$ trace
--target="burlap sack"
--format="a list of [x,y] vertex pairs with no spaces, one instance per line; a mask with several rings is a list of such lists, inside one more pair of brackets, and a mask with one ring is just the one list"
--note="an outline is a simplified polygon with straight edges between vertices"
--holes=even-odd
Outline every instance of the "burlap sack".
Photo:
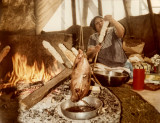
[[125,40],[123,43],[123,47],[124,51],[131,54],[135,54],[136,53],[140,54],[144,51],[143,50],[145,44],[146,43],[142,42],[141,43],[137,45],[132,47],[133,46],[128,47],[130,46],[127,46]]

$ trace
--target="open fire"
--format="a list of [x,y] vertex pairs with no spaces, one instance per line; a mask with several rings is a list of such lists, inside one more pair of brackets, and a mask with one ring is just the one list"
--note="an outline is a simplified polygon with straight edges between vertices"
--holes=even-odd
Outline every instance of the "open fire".
[[[32,66],[31,66],[27,64],[27,60],[26,56],[22,55],[21,55],[18,53],[17,53],[12,57],[13,67],[13,71],[6,74],[6,78],[9,78],[9,81],[6,83],[1,85],[0,89],[4,88],[2,89],[9,87],[16,87],[18,83],[20,83],[22,82],[26,84],[27,83],[32,83],[32,84],[36,82],[41,81],[44,83],[48,81],[58,74],[62,71],[62,67],[59,64],[57,60],[54,61],[53,66],[51,66],[47,68],[46,69],[43,60],[40,67],[39,67],[37,62],[36,60]],[[0,96],[2,93],[3,92],[0,92]]]
[[[40,59],[39,61],[36,59],[32,60],[33,63],[29,63],[30,58],[27,59],[27,56],[18,52],[16,52],[12,57],[12,71],[7,72],[4,78],[4,81],[6,82],[0,83],[0,90],[8,87],[17,87],[17,84],[22,83],[28,83],[28,84],[32,83],[32,84],[40,81],[44,84],[58,74],[63,70],[64,66],[60,63],[54,58],[53,57],[46,60],[45,62],[45,58]],[[47,66],[46,64],[48,60],[50,60],[48,64]],[[2,94],[1,90],[0,92],[0,96]]]
[[11,87],[16,86],[17,83],[23,81],[30,83],[33,83],[39,81],[47,82],[48,81],[56,75],[60,73],[62,71],[62,67],[59,64],[57,60],[54,61],[53,66],[48,66],[50,67],[46,68],[45,67],[43,60],[40,66],[39,66],[36,60],[31,67],[29,64],[28,66],[27,61],[27,57],[25,55],[21,55],[18,53],[16,53],[12,58],[13,67],[13,71],[7,73],[6,78],[10,78],[9,79],[8,83],[4,84],[3,84],[1,88]]
[[[18,53],[16,53],[12,58],[13,66],[13,70],[11,74],[10,73],[10,78],[9,83],[13,84],[11,85],[16,85],[17,82],[23,80],[27,80],[28,82],[32,82],[41,81],[45,82],[49,80],[59,73],[61,72],[61,68],[58,65],[57,61],[55,59],[54,64],[54,65],[52,68],[51,66],[47,69],[45,68],[43,60],[40,67],[38,65],[37,61],[34,62],[33,66],[31,66],[27,64],[27,60],[26,56],[22,55],[21,55]],[[54,71],[53,69],[54,66]]]

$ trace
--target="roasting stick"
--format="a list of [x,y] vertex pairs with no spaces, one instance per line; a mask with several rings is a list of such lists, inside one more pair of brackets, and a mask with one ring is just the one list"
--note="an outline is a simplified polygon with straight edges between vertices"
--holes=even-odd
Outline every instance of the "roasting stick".
[[93,74],[94,79],[90,79],[95,82],[101,86],[102,86],[98,79],[96,77],[92,71],[92,76]]
[[[99,38],[98,39],[100,45],[101,45],[104,39],[105,34],[108,26],[109,25],[109,21],[104,21],[100,34]],[[98,55],[98,53],[97,51],[94,61],[93,65],[93,69],[94,71],[94,67],[96,63]]]
[[[109,24],[109,22],[108,21],[104,21],[100,34],[99,39],[98,40],[100,45],[101,45],[104,39],[105,34],[108,26]],[[97,52],[95,57],[93,65],[93,69],[92,74],[97,84],[98,83],[100,86],[101,84],[94,74],[94,68],[97,60],[98,54],[100,52]]]

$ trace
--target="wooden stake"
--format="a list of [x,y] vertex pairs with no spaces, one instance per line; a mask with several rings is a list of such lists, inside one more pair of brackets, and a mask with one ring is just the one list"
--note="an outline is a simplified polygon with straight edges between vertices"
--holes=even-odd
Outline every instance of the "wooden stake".
[[7,47],[4,47],[2,51],[0,53],[0,64],[1,62],[8,53],[10,50],[10,46],[5,46]]
[[100,16],[103,16],[102,7],[102,1],[100,0],[98,0],[98,11]]
[[76,1],[75,0],[71,0],[72,10],[72,15],[73,25],[76,25],[77,24],[76,19]]
[[25,109],[29,109],[40,101],[48,94],[49,90],[53,88],[54,86],[63,81],[71,75],[72,71],[72,69],[65,68],[62,72],[46,83],[46,84],[35,91],[20,101],[21,104],[25,106]]
[[149,10],[150,20],[153,34],[155,43],[155,46],[157,53],[160,53],[159,48],[159,38],[157,28],[155,21],[155,17],[152,9],[151,0],[147,0]]

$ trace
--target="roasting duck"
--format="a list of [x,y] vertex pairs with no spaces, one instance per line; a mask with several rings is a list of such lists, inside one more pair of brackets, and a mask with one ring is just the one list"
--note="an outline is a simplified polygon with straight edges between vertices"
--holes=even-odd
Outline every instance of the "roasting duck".
[[71,76],[71,90],[72,94],[71,97],[71,101],[76,102],[80,100],[87,95],[90,88],[91,78],[91,69],[89,64],[87,58],[86,54],[81,50],[80,51],[79,49],[78,54],[74,62],[72,75]]

